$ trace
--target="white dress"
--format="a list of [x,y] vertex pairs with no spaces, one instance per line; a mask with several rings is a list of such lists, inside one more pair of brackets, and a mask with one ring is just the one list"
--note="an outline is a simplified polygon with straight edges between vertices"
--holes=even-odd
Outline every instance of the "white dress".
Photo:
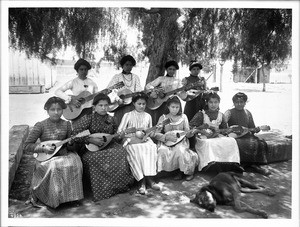
[[[199,157],[199,161],[198,170],[201,171],[209,163],[213,161],[218,162],[231,162],[240,163],[240,159],[238,146],[235,139],[221,135],[220,134],[217,138],[201,139],[197,137],[196,139],[196,143],[195,147]],[[216,120],[210,121],[209,117],[203,110],[204,119],[203,123],[206,123],[213,127],[219,128],[222,121],[222,114],[220,111]]]
[[[132,173],[136,180],[139,181],[145,177],[143,176],[155,176],[157,173],[157,147],[155,143],[148,137],[146,142],[141,143],[137,144],[130,144],[126,145],[127,157],[128,162],[129,162]],[[143,112],[138,112],[134,109],[133,111],[126,113],[123,117],[119,126],[118,131],[119,132],[132,127],[146,129],[152,127],[152,120],[150,114]],[[128,135],[129,137],[134,135]]]
[[[158,172],[163,171],[173,171],[179,168],[184,174],[189,175],[193,174],[196,166],[197,166],[199,161],[197,153],[189,149],[189,141],[186,137],[181,141],[173,146],[166,146],[163,142],[158,142]],[[187,131],[189,130],[189,125],[187,117],[184,113],[178,121],[170,123],[164,127],[164,133],[170,132],[174,130]],[[166,119],[166,115],[162,115],[159,120],[159,123]]]

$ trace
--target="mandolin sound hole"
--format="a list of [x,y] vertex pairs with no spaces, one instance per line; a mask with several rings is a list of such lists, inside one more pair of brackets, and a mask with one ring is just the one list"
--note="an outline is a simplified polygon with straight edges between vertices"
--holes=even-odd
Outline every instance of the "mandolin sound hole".
[[106,142],[107,142],[107,139],[104,135],[103,137],[103,141]]
[[178,133],[176,133],[176,137],[179,138],[180,136],[180,134]]

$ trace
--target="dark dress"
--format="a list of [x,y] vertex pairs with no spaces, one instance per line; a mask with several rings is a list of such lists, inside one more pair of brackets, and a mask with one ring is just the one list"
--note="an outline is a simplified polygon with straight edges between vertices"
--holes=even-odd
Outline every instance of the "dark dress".
[[[195,98],[189,101],[186,101],[184,112],[188,118],[189,122],[191,120],[198,111],[203,109],[205,105],[204,94],[205,93],[201,93]],[[197,87],[197,90],[205,90],[205,78],[203,77],[199,78],[198,76],[192,76],[190,75],[189,77],[185,77],[185,79],[187,82],[187,84],[189,84],[204,80],[203,85]]]
[[[84,171],[84,175],[90,180],[93,197],[95,201],[109,198],[114,195],[129,190],[129,185],[134,182],[126,156],[126,150],[118,143],[113,139],[108,146],[104,148],[104,150],[94,152],[88,151],[84,145],[83,148],[84,152],[82,156],[82,159]],[[96,113],[83,116],[78,122],[72,133],[76,134],[87,129],[89,130],[91,134],[96,133],[100,133],[114,134],[117,130],[117,126],[113,118],[107,114],[103,116]],[[76,142],[87,143],[86,139],[75,139]]]
[[[265,153],[266,153],[268,148],[266,142],[260,139],[251,133],[248,133],[242,137],[236,139],[239,148],[241,163],[244,164],[256,163],[259,164],[268,163],[265,157]],[[228,126],[237,125],[243,126],[247,128],[255,128],[255,126],[251,112],[245,109],[242,110],[238,110],[234,108],[225,112],[225,116],[227,120]]]

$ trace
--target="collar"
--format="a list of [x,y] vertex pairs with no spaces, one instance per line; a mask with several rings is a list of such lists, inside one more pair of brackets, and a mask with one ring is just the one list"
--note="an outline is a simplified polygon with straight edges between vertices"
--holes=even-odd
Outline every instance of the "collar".
[[128,75],[133,73],[130,72],[125,72],[123,69],[122,74]]

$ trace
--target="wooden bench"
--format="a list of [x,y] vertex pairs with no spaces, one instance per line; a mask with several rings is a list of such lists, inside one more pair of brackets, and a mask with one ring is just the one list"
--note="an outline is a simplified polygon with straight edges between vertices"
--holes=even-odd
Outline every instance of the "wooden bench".
[[27,125],[15,125],[10,129],[9,134],[9,188],[10,190],[13,181],[21,159],[23,154],[24,143],[28,135],[29,131],[29,126]]

